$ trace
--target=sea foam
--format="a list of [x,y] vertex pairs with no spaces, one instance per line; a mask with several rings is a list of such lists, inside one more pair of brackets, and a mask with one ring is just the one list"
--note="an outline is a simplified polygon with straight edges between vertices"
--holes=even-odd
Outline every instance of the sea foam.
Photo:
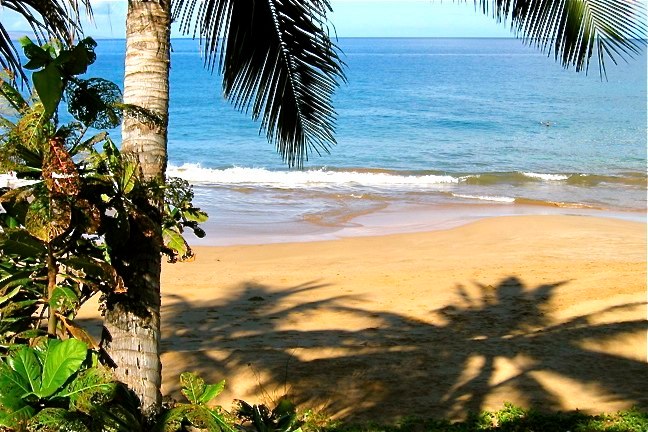
[[511,197],[499,196],[489,196],[477,195],[455,194],[453,193],[452,195],[457,198],[472,199],[485,201],[489,201],[503,203],[514,203],[516,199]]
[[563,181],[568,179],[569,177],[568,175],[560,174],[535,173],[533,172],[524,172],[523,174],[528,177],[539,179],[547,181]]
[[204,168],[197,164],[185,164],[181,166],[169,166],[167,175],[179,177],[196,184],[207,185],[252,185],[282,188],[341,187],[365,186],[370,187],[401,187],[422,188],[447,184],[459,184],[460,178],[448,175],[407,175],[384,172],[366,172],[350,170],[330,170],[325,168],[300,171],[275,171],[262,168],[234,167],[222,169]]

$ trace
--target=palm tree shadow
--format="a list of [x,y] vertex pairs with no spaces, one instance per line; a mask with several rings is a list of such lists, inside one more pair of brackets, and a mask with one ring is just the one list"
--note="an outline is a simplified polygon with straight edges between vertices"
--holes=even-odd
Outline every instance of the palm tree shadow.
[[[295,401],[308,407],[323,407],[338,418],[390,420],[403,415],[462,417],[469,411],[477,412],[495,401],[503,402],[513,397],[524,404],[551,410],[560,410],[569,392],[584,388],[593,389],[600,399],[648,408],[644,386],[648,368],[645,362],[586,348],[584,341],[611,339],[646,331],[646,320],[600,323],[597,316],[609,312],[605,310],[558,323],[548,312],[547,306],[560,282],[529,288],[517,277],[509,277],[494,285],[477,283],[455,287],[462,301],[430,312],[430,320],[422,320],[389,311],[378,311],[354,306],[363,303],[361,298],[342,296],[322,299],[315,292],[326,286],[315,281],[284,289],[248,282],[237,288],[228,300],[194,304],[177,295],[169,296],[163,307],[163,352],[181,352],[182,363],[167,373],[195,370],[213,382],[227,377],[237,390],[237,376],[252,374],[260,392],[270,399],[288,392]],[[546,377],[560,377],[578,388],[555,389]],[[311,318],[316,315],[330,317],[330,321],[318,327]],[[371,323],[362,329],[344,325],[349,321]],[[178,388],[170,385],[166,390],[179,397]],[[617,308],[632,308],[638,305],[622,305]]]

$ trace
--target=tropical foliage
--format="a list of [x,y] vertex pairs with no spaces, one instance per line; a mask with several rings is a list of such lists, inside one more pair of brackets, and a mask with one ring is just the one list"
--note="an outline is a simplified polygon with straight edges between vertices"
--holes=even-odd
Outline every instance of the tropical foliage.
[[[21,41],[28,61],[25,67],[32,70],[35,94],[27,98],[13,87],[10,76],[0,82],[0,172],[14,174],[14,186],[0,189],[0,327],[0,426],[18,430],[140,430],[139,403],[98,361],[111,362],[90,335],[73,320],[81,304],[96,293],[113,294],[127,291],[113,264],[113,249],[123,246],[134,226],[131,221],[135,216],[140,222],[148,220],[147,196],[152,193],[165,195],[163,218],[164,250],[171,261],[187,259],[193,255],[182,234],[186,228],[204,236],[197,223],[207,220],[207,215],[192,204],[193,193],[188,183],[176,178],[165,184],[144,181],[136,159],[121,154],[105,131],[86,136],[93,129],[118,126],[124,113],[155,123],[156,117],[144,110],[123,104],[116,84],[97,78],[79,78],[95,60],[95,42],[88,38],[67,49],[55,42],[39,47],[26,38]],[[73,122],[59,124],[59,105],[64,99]],[[40,327],[44,315],[48,317],[47,333]]]
[[13,350],[4,360],[0,360],[0,426],[19,431],[56,431],[69,430],[80,432],[95,430],[133,432],[141,429],[137,415],[137,402],[120,383],[115,382],[110,371],[98,363],[96,353],[89,351],[84,343],[75,339],[62,340],[54,339],[42,339],[34,347],[20,346]]
[[253,405],[241,400],[237,400],[238,408],[236,412],[238,418],[252,425],[257,432],[302,432],[301,427],[305,422],[299,418],[295,405],[291,400],[284,396],[277,401],[276,406],[271,410],[265,404]]
[[[49,0],[45,1],[37,0],[3,0],[1,7],[15,12],[23,17],[33,30],[39,41],[47,40],[51,37],[63,41],[67,44],[72,44],[73,40],[81,35],[81,30],[79,18],[83,8],[88,15],[91,15],[90,0]],[[11,41],[11,37],[4,25],[0,21],[0,66],[9,70],[12,74],[17,75],[26,81],[27,77],[22,70],[18,54]]]
[[[0,203],[5,211],[0,214],[0,246],[0,326],[3,330],[0,342],[7,344],[39,334],[35,311],[49,310],[49,334],[64,333],[81,338],[92,346],[97,346],[72,320],[80,305],[97,292],[119,292],[125,289],[123,282],[111,265],[111,248],[124,242],[130,229],[129,215],[146,213],[138,204],[141,197],[160,185],[144,183],[140,178],[137,161],[121,155],[105,131],[86,138],[89,128],[115,127],[120,124],[123,111],[131,109],[120,102],[121,93],[115,84],[98,78],[83,79],[79,78],[95,60],[93,40],[87,38],[68,50],[52,43],[40,48],[26,38],[23,43],[28,60],[27,68],[36,70],[33,75],[36,97],[28,101],[6,80],[0,83],[0,96],[4,101],[5,116],[0,119],[0,169],[4,172],[14,172],[20,179],[22,186],[1,190]],[[165,250],[172,260],[189,258],[192,254],[181,234],[187,226],[199,235],[205,234],[197,225],[208,217],[192,204],[193,193],[186,182],[174,179],[166,189]],[[69,112],[76,121],[60,126],[57,121],[58,106],[62,98],[66,100]],[[104,152],[96,150],[100,144]]]
[[343,66],[337,46],[331,41],[326,15],[332,9],[328,0],[282,1],[269,0],[254,2],[227,0],[175,0],[173,4],[173,18],[180,21],[183,32],[203,36],[206,66],[213,69],[220,55],[219,69],[222,74],[224,95],[240,110],[251,113],[254,120],[261,119],[261,128],[290,166],[301,165],[308,157],[310,149],[316,152],[326,151],[335,141],[333,134],[335,118],[331,97],[340,80],[344,80]]
[[614,62],[638,54],[645,45],[648,34],[646,20],[646,3],[635,0],[474,0],[476,5],[485,13],[491,13],[499,21],[510,21],[511,30],[527,43],[553,55],[564,67],[574,66],[577,72],[588,68],[592,56],[596,55],[601,75],[605,74],[605,62],[606,58]]
[[156,425],[155,430],[159,432],[178,432],[185,431],[187,427],[196,428],[213,432],[235,432],[225,412],[219,407],[211,407],[207,406],[224,390],[225,380],[215,384],[205,384],[204,380],[194,373],[186,372],[180,375],[181,391],[189,403],[174,403],[164,411]]

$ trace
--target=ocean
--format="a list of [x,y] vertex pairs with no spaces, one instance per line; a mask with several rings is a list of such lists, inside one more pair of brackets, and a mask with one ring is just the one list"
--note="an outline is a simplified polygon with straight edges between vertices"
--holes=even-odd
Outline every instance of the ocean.
[[[441,228],[492,215],[539,214],[581,214],[604,215],[645,221],[647,124],[646,53],[627,63],[607,63],[607,79],[601,79],[595,62],[587,74],[562,69],[553,59],[514,39],[343,39],[339,40],[348,78],[335,95],[334,104],[338,114],[337,143],[328,154],[312,154],[302,170],[288,169],[255,123],[223,100],[219,75],[205,70],[197,40],[173,39],[169,137],[169,175],[185,178],[195,185],[196,203],[210,213],[206,239],[197,244],[228,244],[307,240]],[[124,40],[99,40],[97,61],[88,74],[123,83]],[[118,141],[119,130],[110,133]]]

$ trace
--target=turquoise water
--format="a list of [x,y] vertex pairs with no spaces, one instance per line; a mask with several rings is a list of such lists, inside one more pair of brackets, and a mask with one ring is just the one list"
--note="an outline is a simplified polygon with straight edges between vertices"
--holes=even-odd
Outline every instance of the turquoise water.
[[[169,174],[182,176],[196,184],[197,199],[211,214],[217,237],[234,230],[241,236],[261,229],[276,230],[278,225],[331,229],[352,226],[356,217],[392,208],[491,205],[512,210],[532,204],[540,213],[550,207],[570,210],[595,209],[617,212],[643,212],[646,206],[646,55],[618,66],[608,63],[607,80],[601,80],[595,64],[587,75],[565,70],[548,57],[514,39],[341,39],[339,43],[344,52],[349,84],[341,86],[334,99],[338,115],[337,143],[328,154],[311,156],[303,171],[288,170],[253,122],[222,100],[219,77],[203,70],[197,41],[173,40],[169,142]],[[122,83],[124,40],[99,41],[99,58],[91,73]]]

